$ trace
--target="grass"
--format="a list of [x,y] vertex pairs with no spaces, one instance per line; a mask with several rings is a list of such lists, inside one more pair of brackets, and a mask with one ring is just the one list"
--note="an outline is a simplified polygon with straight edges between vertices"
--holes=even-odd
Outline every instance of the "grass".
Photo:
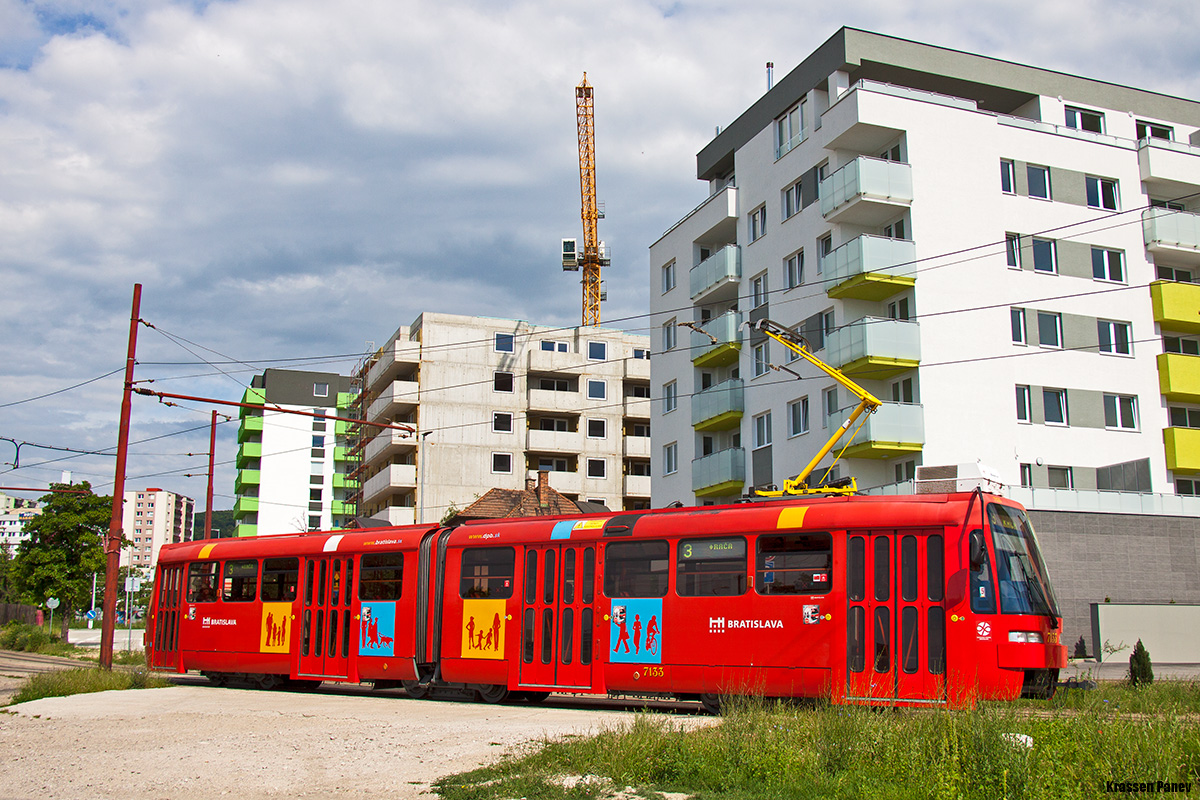
[[[755,800],[832,797],[865,798],[1083,798],[1103,794],[1109,780],[1191,781],[1200,792],[1200,720],[1176,715],[1195,701],[1196,687],[1155,684],[1156,693],[1133,700],[1116,687],[1112,696],[1034,706],[1057,713],[1033,716],[1023,704],[984,704],[972,711],[888,710],[826,705],[813,709],[749,702],[734,709],[715,726],[696,729],[662,717],[640,716],[630,724],[589,737],[547,741],[492,766],[443,779],[435,787],[445,800],[600,798],[630,786],[640,797],[666,791],[687,793],[703,800]],[[1113,712],[1113,699],[1140,709],[1136,718]],[[591,776],[570,786],[563,776]],[[1015,734],[1031,737],[1030,747]]]
[[12,699],[11,704],[23,703],[38,699],[112,690],[159,688],[172,685],[169,681],[153,676],[144,670],[124,671],[111,671],[94,668],[81,668],[42,673],[30,677]]

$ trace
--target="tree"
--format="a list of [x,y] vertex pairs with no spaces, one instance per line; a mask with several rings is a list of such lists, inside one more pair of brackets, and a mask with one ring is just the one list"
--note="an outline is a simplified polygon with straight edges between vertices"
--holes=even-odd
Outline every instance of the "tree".
[[13,559],[14,555],[8,543],[0,544],[0,603],[17,603],[16,593],[13,585],[12,573]]
[[[24,527],[30,537],[20,543],[11,569],[14,586],[26,602],[40,606],[51,596],[60,599],[61,636],[65,641],[70,621],[76,610],[85,606],[90,599],[93,573],[104,571],[106,559],[103,546],[111,516],[112,497],[93,494],[89,483],[85,481],[78,484],[51,483],[51,493],[41,497],[43,513],[26,522]],[[83,493],[65,493],[60,490],[75,490]]]
[[1130,682],[1133,686],[1148,685],[1152,683],[1154,678],[1150,655],[1139,638],[1129,659],[1129,673]]

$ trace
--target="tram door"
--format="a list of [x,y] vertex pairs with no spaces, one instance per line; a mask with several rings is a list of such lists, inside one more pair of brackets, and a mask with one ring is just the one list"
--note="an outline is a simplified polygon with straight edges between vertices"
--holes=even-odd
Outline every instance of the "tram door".
[[351,557],[320,556],[307,559],[305,568],[303,586],[303,606],[301,618],[299,666],[298,673],[303,676],[326,677],[347,677],[351,634],[355,632],[351,617],[351,605],[354,565]]
[[156,613],[154,621],[152,667],[177,669],[179,657],[179,644],[180,605],[183,583],[184,565],[160,567],[157,586]]
[[592,685],[594,622],[595,550],[593,546],[555,545],[526,548],[523,569],[523,595],[521,625],[520,685],[531,687],[559,687],[586,688]]
[[936,530],[873,531],[865,534],[852,534],[847,541],[847,695],[849,699],[941,703],[945,695],[944,539]]

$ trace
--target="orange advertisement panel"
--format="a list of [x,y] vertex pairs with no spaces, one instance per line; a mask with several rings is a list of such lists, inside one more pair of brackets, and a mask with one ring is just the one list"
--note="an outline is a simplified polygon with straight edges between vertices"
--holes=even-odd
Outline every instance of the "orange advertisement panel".
[[477,599],[466,599],[463,604],[462,657],[467,658],[492,659],[502,659],[504,655],[505,612],[505,600]]
[[291,617],[292,603],[264,603],[263,607],[260,640],[260,652],[267,653],[284,653],[289,652],[291,630],[293,621]]

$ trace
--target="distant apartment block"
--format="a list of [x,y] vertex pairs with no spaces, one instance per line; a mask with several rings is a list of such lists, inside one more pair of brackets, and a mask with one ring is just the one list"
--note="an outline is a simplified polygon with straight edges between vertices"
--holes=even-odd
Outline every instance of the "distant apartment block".
[[17,545],[22,541],[30,537],[23,527],[32,518],[42,513],[39,503],[35,500],[16,498],[0,492],[0,546],[7,546],[12,554]]
[[158,488],[147,488],[140,490],[125,491],[124,495],[123,516],[123,534],[132,543],[121,551],[120,564],[141,569],[150,575],[157,562],[159,551],[164,544],[191,541],[194,531],[194,499]]

